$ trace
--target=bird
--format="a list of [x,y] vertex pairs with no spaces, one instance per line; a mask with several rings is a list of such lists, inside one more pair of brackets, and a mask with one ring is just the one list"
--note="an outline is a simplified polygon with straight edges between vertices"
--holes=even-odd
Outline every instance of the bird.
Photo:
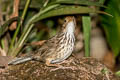
[[76,21],[74,16],[66,16],[64,20],[64,22],[61,29],[59,33],[58,33],[54,36],[44,42],[44,43],[39,49],[34,52],[34,54],[31,54],[27,56],[23,57],[17,58],[13,60],[8,63],[10,65],[14,65],[22,63],[27,61],[34,60],[46,62],[44,63],[48,66],[57,66],[57,63],[59,63],[67,59],[72,53],[74,48],[75,42],[75,37],[74,32],[75,34]]

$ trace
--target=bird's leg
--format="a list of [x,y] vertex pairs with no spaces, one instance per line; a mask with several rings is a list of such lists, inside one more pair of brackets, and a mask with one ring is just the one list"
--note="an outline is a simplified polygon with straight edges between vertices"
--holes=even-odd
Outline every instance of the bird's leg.
[[60,64],[69,63],[69,64],[74,60],[72,59],[68,60],[65,60],[59,63],[56,64]]
[[59,69],[67,69],[76,70],[76,67],[72,66],[69,67],[65,66],[60,66],[62,65],[56,67],[56,68],[49,70],[51,71],[55,71]]
[[46,65],[49,66],[56,67],[60,67],[62,65],[56,64],[51,63],[52,58],[50,58],[46,60]]
[[50,63],[51,61],[50,57],[49,59],[46,60],[46,64],[47,66],[51,66],[56,67],[56,68],[49,70],[51,71],[55,71],[59,69],[70,69],[74,70],[77,69],[73,66],[69,67],[66,67],[59,64],[71,62],[72,61],[66,61],[68,60],[61,62],[63,63],[58,63],[54,64]]

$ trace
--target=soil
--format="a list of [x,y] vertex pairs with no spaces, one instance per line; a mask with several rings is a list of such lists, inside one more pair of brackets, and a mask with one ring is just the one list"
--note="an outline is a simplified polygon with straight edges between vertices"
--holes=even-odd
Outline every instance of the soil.
[[17,65],[13,65],[9,66],[4,71],[0,73],[0,80],[120,80],[120,78],[114,75],[115,74],[111,72],[113,71],[111,71],[103,64],[99,61],[93,58],[86,58],[84,57],[79,59],[75,57],[71,56],[71,57],[59,65],[61,65],[63,66],[58,68],[54,67],[50,67],[46,66],[43,62],[33,61],[31,61]]

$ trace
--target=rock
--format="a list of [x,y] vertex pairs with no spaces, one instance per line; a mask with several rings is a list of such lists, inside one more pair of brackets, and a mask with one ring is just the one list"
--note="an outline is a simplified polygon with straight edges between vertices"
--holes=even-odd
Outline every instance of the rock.
[[66,61],[65,62],[67,63],[61,63],[61,65],[65,67],[61,68],[58,68],[58,69],[54,67],[49,67],[44,64],[45,63],[34,61],[30,61],[22,64],[9,66],[4,72],[0,73],[0,80],[120,80],[120,78],[114,75],[114,73],[113,73],[108,69],[107,68],[107,67],[97,60],[93,58],[86,58],[84,57],[79,59],[75,57],[71,57]]

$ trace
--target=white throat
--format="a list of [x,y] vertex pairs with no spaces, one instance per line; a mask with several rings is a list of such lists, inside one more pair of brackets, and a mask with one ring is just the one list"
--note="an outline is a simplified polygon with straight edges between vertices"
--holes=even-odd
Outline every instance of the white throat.
[[73,34],[75,29],[75,25],[73,21],[69,22],[66,26],[66,30],[69,34]]

